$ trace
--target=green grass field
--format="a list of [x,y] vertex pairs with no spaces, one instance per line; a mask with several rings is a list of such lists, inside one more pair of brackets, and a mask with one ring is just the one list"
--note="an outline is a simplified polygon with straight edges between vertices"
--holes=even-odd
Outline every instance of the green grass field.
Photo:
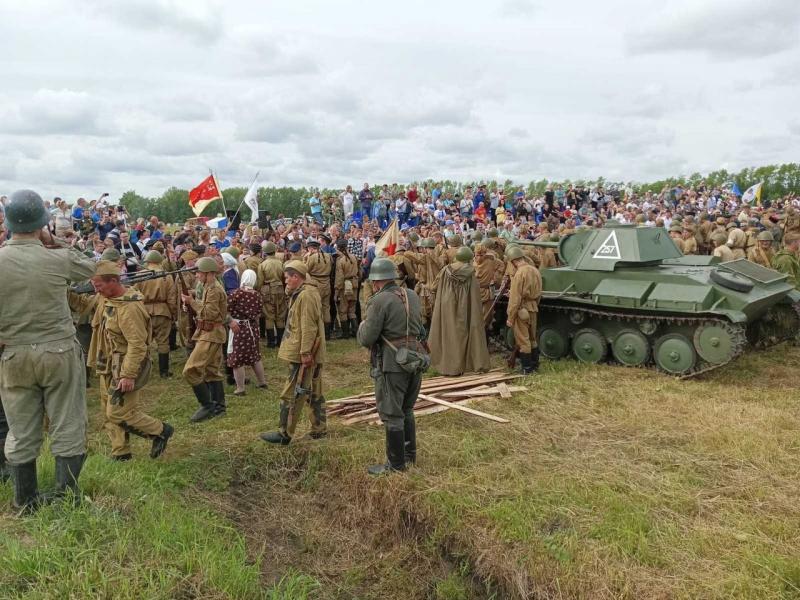
[[[228,396],[228,416],[198,425],[187,423],[196,406],[190,389],[178,378],[150,383],[147,410],[177,427],[165,457],[155,462],[147,458],[148,442],[136,440],[134,462],[113,464],[97,411],[96,382],[90,394],[91,452],[81,482],[89,500],[77,508],[54,505],[29,518],[17,518],[9,508],[11,485],[0,485],[0,598],[220,599],[225,598],[305,599],[626,598],[800,598],[800,388],[799,348],[781,346],[748,356],[699,380],[682,382],[654,373],[617,367],[544,362],[540,374],[523,380],[530,392],[476,403],[477,408],[512,420],[503,425],[453,411],[419,418],[419,465],[404,475],[369,479],[364,467],[383,458],[383,430],[369,425],[345,427],[332,418],[327,440],[303,439],[306,422],[290,447],[269,447],[256,437],[277,424],[277,393],[284,370],[272,351],[265,357],[271,388],[263,394],[251,387],[244,398]],[[325,375],[327,396],[334,399],[369,387],[366,354],[351,341],[332,341]],[[46,454],[40,461],[40,483],[52,485],[53,461]]]

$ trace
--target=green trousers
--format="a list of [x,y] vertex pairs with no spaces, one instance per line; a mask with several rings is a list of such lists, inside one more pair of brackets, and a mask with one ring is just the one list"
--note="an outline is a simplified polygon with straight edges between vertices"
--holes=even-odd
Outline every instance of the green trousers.
[[422,374],[410,374],[403,372],[382,372],[375,379],[375,396],[379,415],[387,430],[403,430],[405,419],[413,416],[413,408],[420,390],[422,378]]
[[11,465],[25,464],[36,459],[40,451],[44,434],[43,428],[44,416],[48,416],[52,455],[69,457],[86,453],[87,412],[85,390],[85,370],[82,350],[75,337],[32,345],[5,346],[0,357],[0,396],[9,426],[9,431],[5,446],[7,460]]

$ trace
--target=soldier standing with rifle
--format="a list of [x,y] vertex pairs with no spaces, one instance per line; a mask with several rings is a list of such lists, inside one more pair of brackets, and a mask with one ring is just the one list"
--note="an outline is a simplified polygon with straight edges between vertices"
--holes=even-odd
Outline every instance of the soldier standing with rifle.
[[78,479],[85,459],[86,423],[85,369],[82,350],[75,337],[75,330],[67,301],[68,282],[87,280],[95,271],[95,262],[77,251],[61,245],[44,229],[50,217],[40,196],[32,190],[18,190],[11,195],[5,207],[6,225],[14,237],[0,249],[0,281],[14,294],[6,294],[0,304],[0,395],[10,431],[5,442],[5,454],[14,484],[14,506],[26,510],[35,509],[42,501],[38,494],[36,460],[42,445],[44,415],[50,420],[50,448],[55,458],[56,496],[69,490],[78,495]]
[[335,279],[335,303],[342,332],[342,338],[354,337],[357,326],[356,321],[356,303],[359,277],[359,267],[357,259],[347,251],[347,240],[343,238],[337,240],[336,244],[338,255],[336,262]]
[[[178,296],[176,283],[172,277],[162,277],[137,283],[134,288],[141,292],[144,298],[144,304],[149,315],[152,328],[152,336],[157,346],[160,378],[166,378],[172,375],[169,371],[170,355],[170,333],[174,322],[177,316]],[[158,251],[152,250],[145,256],[145,269],[154,272],[162,272],[163,257]]]
[[[226,409],[224,387],[223,383],[224,373],[222,366],[223,346],[228,338],[224,324],[227,318],[227,297],[223,288],[217,277],[219,266],[213,258],[203,257],[197,261],[198,272],[196,277],[201,286],[197,300],[186,294],[181,295],[183,302],[191,306],[197,316],[197,329],[193,337],[195,344],[191,354],[184,367],[183,374],[186,381],[191,385],[197,399],[201,406],[189,419],[193,422],[200,422],[225,413]],[[231,328],[236,332],[238,325],[231,322]]]
[[427,364],[412,369],[408,360],[409,354],[413,353],[429,362],[427,349],[424,344],[426,333],[422,322],[420,298],[413,291],[397,285],[394,280],[399,277],[394,265],[389,259],[380,258],[373,260],[368,277],[376,291],[366,306],[366,319],[361,322],[357,334],[359,344],[371,350],[371,374],[375,380],[375,394],[378,412],[385,427],[387,462],[369,467],[368,472],[374,475],[405,470],[408,463],[414,464],[416,460],[416,432],[413,408],[420,390],[422,376]]
[[257,272],[258,277],[257,286],[263,298],[263,311],[268,348],[273,348],[279,346],[284,332],[286,312],[286,297],[282,261],[276,257],[277,245],[272,242],[266,242],[264,249],[265,259],[259,264]]
[[542,280],[539,271],[527,261],[521,248],[515,245],[510,247],[506,252],[506,256],[516,269],[511,280],[509,299],[507,310],[507,326],[513,329],[515,341],[515,352],[519,353],[522,366],[522,374],[528,374],[537,370],[539,365],[539,351],[536,337],[538,305],[542,292]]
[[308,272],[305,264],[298,260],[291,260],[285,266],[286,287],[290,295],[285,333],[278,352],[278,357],[288,363],[289,374],[281,395],[279,430],[261,434],[261,439],[272,444],[288,445],[294,434],[303,405],[308,404],[312,427],[310,437],[317,439],[327,436],[325,405],[322,389],[321,374],[326,352],[325,343],[325,326],[321,300],[315,286],[306,282]]

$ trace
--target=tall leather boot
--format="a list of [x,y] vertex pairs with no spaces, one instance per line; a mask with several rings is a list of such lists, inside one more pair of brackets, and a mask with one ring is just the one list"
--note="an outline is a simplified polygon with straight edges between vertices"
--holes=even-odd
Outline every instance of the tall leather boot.
[[277,344],[276,343],[276,338],[275,334],[272,329],[266,330],[267,346],[269,348],[275,348]]
[[526,375],[533,372],[532,353],[520,353],[519,357],[521,365],[521,373]]
[[158,353],[159,372],[161,378],[167,378],[172,376],[172,374],[169,370],[170,357],[168,353]]
[[4,453],[3,442],[4,441],[0,440],[0,483],[3,483],[7,481],[11,478],[11,472]]
[[14,495],[13,504],[15,508],[27,511],[36,509],[39,504],[37,475],[36,468],[36,460],[18,465],[9,465],[9,469],[13,481],[14,491]]
[[213,405],[213,411],[215,416],[224,414],[226,411],[226,403],[224,385],[222,381],[215,381],[207,383],[210,391],[211,401]]
[[282,404],[281,407],[280,414],[279,429],[276,431],[272,431],[263,433],[259,436],[263,441],[274,444],[287,445],[291,442],[291,437],[283,432],[287,430],[289,410],[288,406]]
[[358,323],[356,319],[351,319],[349,320],[350,326],[349,337],[351,338],[355,338],[357,333],[358,327]]
[[265,337],[266,327],[266,322],[264,318],[265,317],[260,317],[259,320],[259,330],[260,338],[264,338]]
[[214,415],[213,406],[208,385],[204,382],[202,382],[192,387],[196,397],[201,406],[190,418],[190,422],[200,422],[212,418]]
[[170,331],[169,338],[169,351],[173,351],[178,349],[177,342],[177,329],[174,323]]
[[404,423],[404,451],[405,463],[413,465],[416,463],[416,434],[415,419],[413,413],[405,416]]
[[383,464],[375,465],[368,467],[368,473],[372,475],[380,475],[396,471],[403,471],[406,469],[405,458],[405,438],[403,430],[390,430],[386,429],[386,446],[387,462]]
[[281,328],[280,327],[276,328],[277,333],[276,334],[276,347],[279,347],[281,343],[284,334],[285,328]]
[[69,489],[76,500],[80,500],[80,491],[78,485],[78,480],[86,457],[85,453],[68,457],[56,456],[55,460],[56,495],[63,496]]
[[163,422],[163,428],[161,433],[157,436],[153,436],[150,457],[152,459],[156,459],[165,451],[168,441],[174,432],[174,428],[169,423]]
[[333,338],[331,338],[332,332],[332,323],[326,323],[324,326],[325,335],[325,339],[328,340]]
[[86,385],[86,389],[91,387],[91,368],[87,366],[85,368]]
[[540,351],[538,347],[533,349],[531,357],[532,372],[538,371],[540,364]]
[[345,339],[350,337],[350,322],[347,320],[343,320],[345,321],[341,321],[341,333],[340,337],[341,339]]

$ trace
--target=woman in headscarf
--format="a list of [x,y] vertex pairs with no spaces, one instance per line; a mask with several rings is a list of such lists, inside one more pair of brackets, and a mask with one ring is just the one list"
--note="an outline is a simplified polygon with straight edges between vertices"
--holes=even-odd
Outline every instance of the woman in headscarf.
[[237,268],[238,261],[232,254],[225,252],[221,254],[223,262],[223,268],[222,281],[226,294],[230,295],[235,290],[240,287],[239,276]]
[[257,278],[256,273],[249,269],[242,274],[239,288],[232,291],[228,297],[228,309],[231,319],[231,328],[227,351],[227,365],[232,369],[236,385],[234,395],[241,396],[245,395],[245,367],[251,367],[255,374],[258,388],[266,388],[267,384],[261,359],[258,321],[262,313],[262,295],[255,289]]

